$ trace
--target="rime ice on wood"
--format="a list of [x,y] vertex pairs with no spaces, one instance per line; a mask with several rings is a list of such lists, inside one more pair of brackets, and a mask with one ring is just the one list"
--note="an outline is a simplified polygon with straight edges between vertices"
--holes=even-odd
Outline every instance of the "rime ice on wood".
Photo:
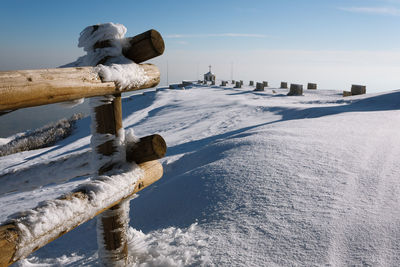
[[121,90],[124,89],[128,89],[132,87],[137,87],[145,83],[148,79],[144,71],[140,66],[133,62],[121,56],[119,59],[117,64],[111,64],[110,66],[100,65],[96,66],[95,69],[103,81],[109,82],[111,81],[115,82],[117,88]]
[[[79,58],[76,61],[63,66],[61,67],[95,66],[103,59],[110,56],[115,57],[122,55],[122,50],[123,46],[122,39],[124,37],[127,30],[123,25],[120,24],[108,23],[86,27],[80,34],[79,42],[77,47],[82,47],[87,53],[86,55]],[[94,48],[95,44],[106,40],[111,40],[111,46],[103,48]]]

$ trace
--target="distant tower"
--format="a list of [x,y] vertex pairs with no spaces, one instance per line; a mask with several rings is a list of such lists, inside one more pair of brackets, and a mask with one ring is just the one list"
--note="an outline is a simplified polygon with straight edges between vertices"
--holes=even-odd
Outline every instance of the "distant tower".
[[205,74],[204,75],[204,81],[214,81],[215,83],[215,76],[216,78],[215,73],[214,75],[211,71],[211,65],[209,65],[209,72]]

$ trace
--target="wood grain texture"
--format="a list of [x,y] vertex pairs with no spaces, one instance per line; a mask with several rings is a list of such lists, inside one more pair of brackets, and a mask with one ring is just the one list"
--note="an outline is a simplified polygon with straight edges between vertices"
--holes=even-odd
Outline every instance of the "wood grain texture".
[[[126,263],[128,258],[126,219],[123,207],[119,204],[118,204],[111,208],[114,212],[107,211],[99,215],[98,222],[98,229],[102,229],[101,234],[97,234],[98,244],[107,252],[108,258],[99,257],[100,261],[104,261],[102,265],[106,265],[110,262],[117,262],[122,261]],[[110,134],[116,137],[117,139],[119,131],[122,127],[122,114],[121,95],[116,93],[111,103],[99,106],[95,108],[96,125],[97,125],[95,134]],[[107,156],[109,156],[117,152],[114,146],[114,140],[110,140],[96,147],[97,153]],[[100,175],[112,169],[112,163],[107,163],[101,167],[98,171]]]
[[28,70],[6,71],[0,71],[0,111],[12,110],[73,100],[89,97],[125,92],[154,87],[157,86],[160,80],[160,73],[157,67],[151,64],[140,64],[148,78],[147,82],[140,86],[120,91],[116,87],[114,82],[102,82],[100,77],[94,72],[92,67],[59,68],[51,69]]
[[163,54],[165,49],[165,45],[162,37],[160,33],[153,29],[131,38],[126,38],[129,45],[124,48],[123,51],[124,56],[132,60],[137,63],[140,63]]
[[[48,243],[54,240],[78,226],[107,210],[113,207],[122,201],[127,199],[136,193],[160,179],[163,174],[163,169],[161,164],[156,160],[154,161],[146,162],[138,165],[143,171],[143,176],[137,181],[132,180],[131,191],[128,196],[115,202],[105,207],[98,207],[94,214],[78,224],[68,229],[64,229],[57,225],[54,226],[53,233],[48,237],[47,243]],[[18,238],[20,233],[16,226],[11,223],[0,226],[0,267],[8,266],[20,259],[21,258],[14,258],[18,245]],[[72,202],[76,199],[89,203],[90,199],[86,192],[78,191],[69,194],[59,199],[63,201],[70,201]],[[31,253],[40,248],[38,247],[30,252]],[[46,236],[46,233],[42,234]],[[32,240],[33,243],[36,240]]]
[[143,163],[144,162],[159,159],[165,156],[167,147],[165,140],[158,134],[154,134],[146,137],[142,137],[139,142],[132,145],[128,145],[126,152],[126,160],[129,162]]

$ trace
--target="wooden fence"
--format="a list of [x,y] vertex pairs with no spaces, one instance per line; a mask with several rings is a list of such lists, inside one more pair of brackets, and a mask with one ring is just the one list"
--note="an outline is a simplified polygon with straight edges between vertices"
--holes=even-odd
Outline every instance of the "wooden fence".
[[[63,218],[58,224],[51,225],[42,232],[27,236],[23,236],[23,232],[15,222],[25,221],[23,216],[0,226],[0,266],[7,266],[25,257],[42,246],[54,240],[83,223],[98,215],[98,223],[102,232],[97,243],[105,245],[100,249],[107,254],[107,261],[98,256],[104,265],[113,266],[119,264],[127,264],[128,257],[125,219],[126,213],[122,212],[121,203],[133,195],[161,178],[163,171],[162,166],[157,160],[165,155],[166,149],[165,141],[158,134],[143,138],[132,146],[128,146],[127,158],[124,162],[137,162],[142,174],[138,181],[132,177],[131,183],[125,188],[121,188],[125,193],[118,199],[114,199],[110,195],[110,200],[104,201],[103,206],[94,206],[88,192],[83,189],[76,189],[56,200],[60,207],[76,201],[83,203],[82,210],[75,210],[76,214]],[[136,90],[154,87],[160,82],[160,73],[156,66],[149,64],[140,64],[148,78],[144,84],[122,91],[112,82],[102,82],[98,74],[94,72],[92,67],[83,67],[31,70],[6,71],[0,72],[0,112],[4,113],[21,108],[30,107],[90,97],[112,95],[112,100],[96,107],[93,120],[98,122],[94,134],[109,134],[117,138],[122,126],[122,116],[121,93]],[[137,63],[139,63],[162,54],[164,50],[164,42],[158,31],[151,30],[129,39],[131,47],[124,48],[124,55]],[[108,157],[117,153],[113,140],[108,140],[97,146],[92,153],[98,153]],[[109,174],[115,166],[115,164],[106,164],[98,168],[98,175]],[[104,42],[96,46],[107,46],[107,42]],[[112,173],[111,179],[119,174]],[[37,207],[33,210],[39,211],[41,207]]]

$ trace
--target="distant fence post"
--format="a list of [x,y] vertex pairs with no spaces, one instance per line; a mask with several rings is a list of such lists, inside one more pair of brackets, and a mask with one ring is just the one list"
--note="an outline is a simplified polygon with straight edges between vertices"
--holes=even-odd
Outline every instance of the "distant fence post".
[[352,85],[351,90],[351,94],[354,95],[366,94],[366,86],[362,85]]
[[264,91],[264,83],[257,82],[256,85],[256,89],[253,91]]
[[281,82],[280,88],[287,89],[288,87],[288,83],[286,82]]
[[268,82],[267,81],[263,81],[263,83],[264,87],[268,87]]
[[303,93],[303,85],[301,84],[291,84],[290,86],[290,90],[288,94],[287,94],[288,96],[297,95],[302,95]]
[[317,84],[315,83],[308,83],[307,85],[307,89],[310,90],[316,90],[317,88]]
[[254,86],[254,81],[249,81],[249,86]]
[[[99,258],[104,266],[112,266],[118,263],[124,263],[125,266],[128,258],[127,235],[127,223],[129,220],[129,215],[124,211],[123,204],[118,204],[97,217],[97,230],[102,232],[98,234],[98,242],[99,250],[104,253],[99,253]],[[122,127],[122,117],[121,94],[115,94],[112,102],[96,107],[95,108],[96,133],[92,134],[111,134],[118,138],[118,132]],[[114,144],[114,140],[109,140],[97,147],[96,152],[105,156],[110,156],[117,152]],[[107,163],[99,168],[98,173],[100,175],[108,171],[113,167],[110,163]]]

